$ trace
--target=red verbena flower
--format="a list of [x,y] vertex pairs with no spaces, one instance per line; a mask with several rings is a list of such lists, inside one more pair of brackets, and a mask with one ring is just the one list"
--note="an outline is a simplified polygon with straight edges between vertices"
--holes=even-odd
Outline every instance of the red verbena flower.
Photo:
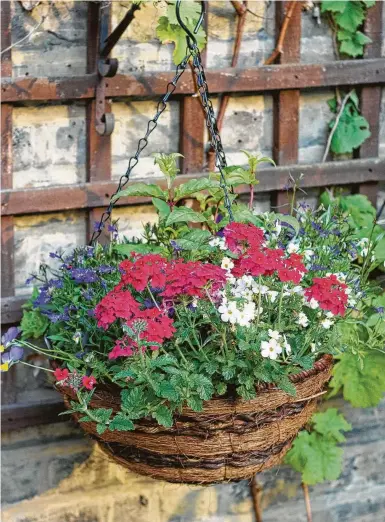
[[302,261],[302,256],[298,254],[293,253],[287,258],[282,260],[282,268],[278,268],[278,275],[279,279],[283,282],[292,282],[298,284],[301,280],[304,274],[308,271],[304,265]]
[[165,290],[161,294],[163,297],[172,298],[182,294],[186,295],[203,297],[204,293],[203,289],[210,287],[210,290],[214,293],[224,285],[226,280],[226,272],[220,267],[209,263],[195,262],[185,262],[182,260],[176,260],[168,265],[167,269]]
[[121,282],[119,286],[120,288],[128,284],[138,291],[143,291],[149,283],[152,288],[164,288],[166,281],[166,268],[168,263],[166,259],[156,254],[147,254],[149,255],[137,256],[132,260],[125,260],[119,265],[122,272]]
[[234,222],[226,226],[223,231],[227,246],[233,253],[241,253],[249,248],[253,250],[260,248],[264,240],[264,235],[263,230],[251,224],[236,223]]
[[129,291],[118,290],[114,289],[105,296],[98,304],[95,309],[95,315],[98,321],[98,326],[106,329],[118,318],[129,320],[140,311],[140,305],[133,297]]
[[90,375],[92,376],[84,376],[82,379],[82,385],[87,389],[91,391],[97,382],[94,376]]
[[321,278],[313,278],[313,285],[305,290],[305,295],[309,301],[313,298],[319,303],[320,308],[331,312],[335,315],[339,315],[343,316],[345,312],[348,299],[348,294],[346,293],[347,285],[338,280],[334,274],[327,277]]
[[137,349],[137,345],[132,339],[128,337],[124,337],[124,338],[117,340],[111,352],[109,353],[108,358],[112,360],[122,356],[127,357],[133,355],[135,350]]
[[53,372],[57,382],[66,380],[68,378],[69,374],[69,370],[64,368],[65,369],[58,368]]

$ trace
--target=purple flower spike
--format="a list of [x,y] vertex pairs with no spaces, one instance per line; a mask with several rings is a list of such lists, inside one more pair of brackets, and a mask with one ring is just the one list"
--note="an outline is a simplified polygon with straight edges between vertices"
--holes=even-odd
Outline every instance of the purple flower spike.
[[1,337],[2,344],[6,347],[15,339],[17,338],[21,331],[20,328],[16,327],[10,327],[5,334]]

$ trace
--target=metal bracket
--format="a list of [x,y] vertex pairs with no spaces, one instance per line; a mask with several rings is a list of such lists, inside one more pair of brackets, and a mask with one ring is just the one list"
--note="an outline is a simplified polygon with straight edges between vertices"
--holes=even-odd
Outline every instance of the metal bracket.
[[111,135],[114,129],[115,121],[114,114],[106,112],[106,104],[105,100],[106,88],[106,82],[105,78],[109,78],[115,76],[117,72],[119,63],[117,59],[108,57],[112,50],[134,18],[135,12],[140,8],[140,4],[133,4],[116,28],[108,35],[110,16],[110,10],[108,7],[100,10],[100,14],[99,25],[100,29],[99,42],[99,49],[97,65],[99,81],[96,90],[96,130],[99,135],[106,136]]

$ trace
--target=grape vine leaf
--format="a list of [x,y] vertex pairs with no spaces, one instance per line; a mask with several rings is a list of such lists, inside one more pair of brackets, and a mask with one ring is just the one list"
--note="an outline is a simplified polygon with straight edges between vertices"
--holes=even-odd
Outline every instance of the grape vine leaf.
[[[157,36],[162,43],[174,43],[175,47],[173,54],[173,60],[176,65],[180,64],[188,52],[187,49],[186,33],[179,25],[171,24],[166,16],[159,17],[159,19],[156,31]],[[206,35],[202,28],[201,28],[195,36],[199,50],[202,50],[206,42]]]
[[333,369],[333,376],[330,385],[332,391],[330,396],[335,396],[341,389],[345,399],[349,401],[353,406],[363,408],[376,406],[382,398],[385,391],[385,354],[377,351],[368,351],[362,361],[357,356],[350,352],[345,352],[339,356],[339,360],[335,365]]
[[341,432],[344,431],[350,431],[352,428],[350,424],[346,421],[343,415],[339,414],[337,408],[330,408],[323,412],[314,414],[312,418],[312,422],[314,426],[314,430],[320,434],[333,439],[338,443],[343,442],[346,440],[344,436]]
[[[197,2],[193,1],[185,1],[181,3],[181,14],[183,21],[189,25],[197,22],[200,16],[201,6]],[[172,1],[168,6],[167,12],[167,16],[169,20],[170,24],[179,25],[176,15],[176,8],[175,6],[176,2]]]
[[345,10],[346,4],[346,0],[333,0],[329,1],[323,1],[321,4],[321,11],[324,12],[328,11],[341,13]]
[[[333,136],[331,144],[331,150],[336,154],[341,154],[350,153],[361,145],[371,134],[368,121],[363,116],[359,114],[353,102],[348,102],[345,107]],[[335,121],[334,118],[330,123],[330,128],[333,128]]]
[[302,481],[306,484],[311,485],[328,480],[333,480],[337,479],[341,472],[343,450],[337,446],[327,438],[323,437],[316,432],[310,433],[306,431],[302,431],[298,435],[294,442],[292,447],[285,457],[285,462],[293,467],[297,471],[302,473]]
[[355,32],[365,19],[365,11],[364,7],[361,2],[357,1],[346,1],[344,10],[339,12],[335,16],[335,20],[338,26],[348,31]]
[[363,33],[359,31],[353,33],[349,31],[343,30],[337,31],[337,39],[341,42],[340,49],[341,52],[348,55],[353,57],[362,56],[364,51],[364,46],[373,41]]

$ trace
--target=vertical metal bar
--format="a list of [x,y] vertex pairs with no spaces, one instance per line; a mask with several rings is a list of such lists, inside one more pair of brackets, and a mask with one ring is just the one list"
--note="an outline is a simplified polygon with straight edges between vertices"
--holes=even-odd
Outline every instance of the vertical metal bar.
[[[111,180],[111,136],[100,136],[96,131],[96,123],[95,119],[96,111],[96,100],[87,103],[86,112],[86,132],[87,140],[86,169],[87,181]],[[109,11],[111,7],[103,7],[103,17],[99,17],[101,6],[99,2],[89,2],[88,6],[87,53],[87,73],[96,73],[99,50],[99,40],[104,40],[108,35],[108,30],[110,15]],[[94,222],[99,222],[103,209],[94,209],[89,212],[87,232],[88,238],[91,238],[94,227]],[[109,240],[109,234],[107,230],[104,230],[100,238],[101,243]],[[106,108],[110,109],[108,101],[106,99]],[[102,35],[102,27],[105,29]]]
[[[298,160],[299,134],[299,114],[300,90],[282,90],[274,97],[273,104],[273,124],[274,128],[273,141],[273,158],[277,165],[283,165],[296,164]],[[283,52],[280,56],[279,64],[298,63],[300,59],[301,19],[301,2],[297,2],[287,29],[285,39],[283,43]],[[286,10],[290,2],[286,1],[279,1],[275,3],[276,15],[276,40],[278,40],[282,24],[285,18]],[[287,212],[289,200],[286,191],[278,191],[272,195],[272,205],[279,208],[280,212]]]
[[[382,90],[381,87],[364,86],[361,91],[361,114],[366,118],[369,123],[371,135],[360,147],[359,154],[359,158],[377,157],[379,153],[379,120]],[[365,46],[364,58],[376,58],[381,56],[382,34],[383,2],[377,1],[375,5],[368,10],[364,28],[364,33],[372,39],[372,43]],[[359,186],[359,193],[366,195],[373,205],[376,206],[377,200],[378,183],[364,183]]]

